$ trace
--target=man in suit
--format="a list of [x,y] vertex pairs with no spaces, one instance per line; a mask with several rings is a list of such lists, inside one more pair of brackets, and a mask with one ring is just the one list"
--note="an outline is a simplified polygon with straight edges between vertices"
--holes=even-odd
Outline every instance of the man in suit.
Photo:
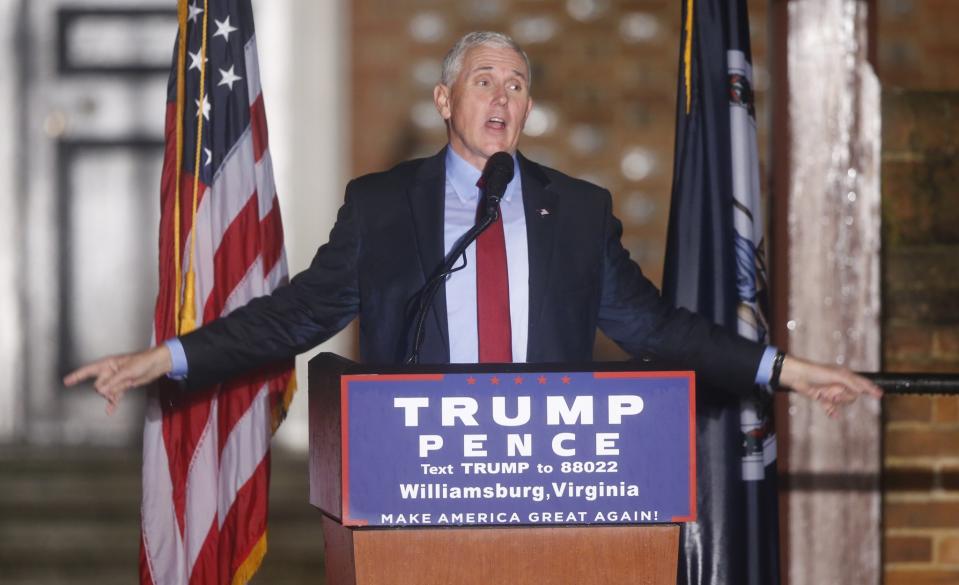
[[422,363],[494,361],[589,362],[597,326],[634,356],[650,356],[695,369],[704,380],[747,389],[754,383],[781,383],[822,402],[829,413],[861,394],[880,395],[878,387],[847,370],[808,362],[740,338],[687,311],[668,306],[620,244],[621,225],[612,215],[611,196],[606,190],[529,161],[516,150],[531,105],[529,59],[510,37],[496,33],[469,33],[453,46],[444,62],[441,82],[434,88],[434,102],[448,129],[448,145],[440,153],[351,181],[328,243],[319,249],[311,265],[287,285],[190,334],[143,352],[105,358],[77,370],[64,380],[69,386],[90,377],[113,410],[125,391],[165,375],[185,377],[190,386],[201,386],[302,352],[332,336],[359,314],[361,360],[368,363],[400,363],[410,347],[412,311],[427,280],[434,275],[455,243],[475,222],[481,189],[476,185],[487,160],[497,151],[511,154],[516,172],[499,205],[499,219],[467,253],[465,266],[446,281],[426,322]]

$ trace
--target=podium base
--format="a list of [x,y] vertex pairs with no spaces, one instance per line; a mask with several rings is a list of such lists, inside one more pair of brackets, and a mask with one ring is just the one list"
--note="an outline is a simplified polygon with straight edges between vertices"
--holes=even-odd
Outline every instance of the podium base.
[[560,527],[508,527],[377,529],[352,529],[323,514],[322,523],[326,547],[326,585],[488,585],[494,583],[549,585],[606,585],[620,583],[639,585],[676,585],[679,525]]

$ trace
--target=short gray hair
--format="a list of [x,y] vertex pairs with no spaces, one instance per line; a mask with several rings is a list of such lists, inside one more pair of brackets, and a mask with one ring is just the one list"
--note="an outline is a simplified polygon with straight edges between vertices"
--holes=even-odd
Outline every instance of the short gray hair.
[[523,49],[509,36],[503,33],[488,31],[475,31],[466,34],[457,41],[444,58],[441,73],[441,83],[450,87],[459,75],[465,55],[470,49],[481,46],[486,46],[511,49],[521,56],[526,65],[527,75],[526,86],[531,85],[531,70],[529,58]]

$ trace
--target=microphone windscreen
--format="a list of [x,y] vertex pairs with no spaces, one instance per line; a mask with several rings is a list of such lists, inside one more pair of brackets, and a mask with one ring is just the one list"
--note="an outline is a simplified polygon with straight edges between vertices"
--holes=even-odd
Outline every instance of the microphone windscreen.
[[486,197],[494,197],[497,201],[501,199],[509,182],[513,179],[514,173],[514,161],[511,155],[506,152],[501,151],[496,153],[489,157],[482,173],[482,182]]

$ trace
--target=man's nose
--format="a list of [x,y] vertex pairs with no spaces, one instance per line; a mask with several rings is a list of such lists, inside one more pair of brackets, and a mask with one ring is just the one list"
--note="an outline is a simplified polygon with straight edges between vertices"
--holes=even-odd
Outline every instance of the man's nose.
[[508,96],[506,88],[501,86],[497,90],[494,95],[494,102],[498,104],[505,105],[508,100]]

